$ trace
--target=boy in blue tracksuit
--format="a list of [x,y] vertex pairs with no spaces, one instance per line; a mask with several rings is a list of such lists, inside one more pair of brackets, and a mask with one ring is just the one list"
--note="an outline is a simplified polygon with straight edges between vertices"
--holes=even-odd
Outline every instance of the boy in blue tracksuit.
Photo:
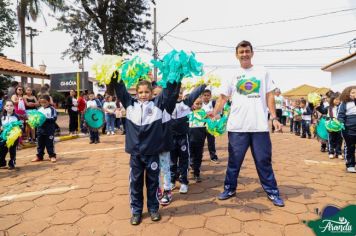
[[130,154],[130,202],[132,214],[130,222],[133,226],[141,223],[143,207],[143,197],[144,173],[146,170],[147,206],[152,221],[159,221],[161,217],[158,211],[159,207],[159,203],[157,195],[159,184],[159,155],[162,151],[162,144],[163,134],[162,125],[164,118],[164,111],[166,108],[168,100],[168,95],[173,93],[173,88],[168,85],[167,89],[163,90],[162,94],[151,101],[152,93],[152,87],[150,82],[144,80],[139,82],[136,87],[137,99],[133,98],[127,91],[123,82],[114,82],[116,94],[126,110],[126,136],[125,151]]
[[56,163],[56,154],[54,148],[54,135],[56,127],[57,113],[55,109],[50,104],[50,95],[41,95],[39,102],[41,106],[38,111],[44,114],[46,118],[46,120],[42,126],[38,127],[37,132],[37,154],[36,158],[31,161],[34,162],[43,161],[44,155],[44,150],[46,147],[51,162]]
[[182,99],[182,92],[179,93],[179,98],[177,102],[174,110],[172,114],[171,126],[173,135],[174,148],[171,152],[171,173],[172,189],[174,189],[176,180],[179,179],[181,186],[179,192],[183,194],[188,193],[188,171],[190,158],[189,147],[189,126],[188,119],[187,115],[191,112],[191,107],[196,99],[202,94],[206,87],[206,85],[201,85],[193,90],[186,99]]

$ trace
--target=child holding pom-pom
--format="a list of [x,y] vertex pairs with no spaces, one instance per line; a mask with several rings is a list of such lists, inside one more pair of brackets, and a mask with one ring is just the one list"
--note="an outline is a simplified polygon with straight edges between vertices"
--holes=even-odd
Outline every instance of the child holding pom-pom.
[[[9,152],[10,156],[10,160],[8,164],[9,169],[13,169],[15,168],[16,160],[16,151],[18,142],[18,138],[13,145],[9,148],[7,147],[6,142],[5,140],[0,140],[0,167],[6,167],[6,162],[5,158],[8,152]],[[3,126],[12,122],[19,121],[19,117],[14,113],[14,104],[11,100],[7,100],[4,105],[4,110],[0,120],[0,134],[3,130]]]
[[44,154],[44,150],[46,147],[51,162],[56,162],[56,154],[54,150],[54,142],[55,124],[57,117],[57,113],[55,109],[50,104],[50,95],[41,95],[39,102],[41,107],[37,110],[46,116],[46,121],[37,130],[37,154],[36,158],[31,161],[36,162],[43,161]]
[[131,225],[137,225],[141,223],[143,207],[143,199],[144,173],[146,176],[147,200],[147,207],[152,221],[159,221],[161,217],[158,211],[159,207],[159,203],[157,196],[159,185],[159,176],[160,172],[159,165],[159,155],[163,150],[162,144],[163,142],[163,135],[162,124],[165,117],[164,112],[168,101],[168,95],[173,94],[173,88],[163,90],[163,95],[152,99],[152,87],[150,82],[143,80],[137,84],[136,89],[137,99],[133,98],[128,92],[124,83],[121,79],[120,82],[114,82],[116,94],[126,110],[126,144],[125,151],[131,155],[130,160],[130,202],[132,214],[130,221]]
[[203,155],[204,144],[206,136],[206,129],[204,120],[207,116],[206,112],[202,108],[202,100],[199,96],[194,102],[192,109],[194,111],[190,114],[191,118],[189,124],[189,133],[190,149],[190,153],[193,166],[194,178],[195,182],[201,182],[200,171]]

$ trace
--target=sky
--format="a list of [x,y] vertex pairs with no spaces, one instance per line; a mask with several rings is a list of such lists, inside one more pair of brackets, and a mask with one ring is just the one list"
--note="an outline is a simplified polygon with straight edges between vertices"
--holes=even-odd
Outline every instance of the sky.
[[[189,16],[189,20],[164,37],[159,44],[159,52],[160,56],[173,49],[196,52],[196,59],[204,63],[206,72],[215,74],[222,79],[234,76],[234,69],[239,65],[233,49],[240,40],[249,40],[256,49],[252,64],[266,66],[269,70],[271,76],[277,85],[283,92],[303,84],[307,84],[319,87],[330,87],[330,73],[321,71],[321,67],[341,58],[349,54],[349,48],[326,50],[280,51],[287,50],[318,48],[345,45],[349,41],[356,38],[356,0],[271,0],[267,1],[253,0],[246,1],[236,0],[156,0],[158,32],[162,35],[168,31],[183,19]],[[41,17],[35,22],[28,22],[27,24],[41,31],[40,35],[34,38],[34,68],[43,63],[47,65],[47,73],[59,73],[79,71],[78,65],[67,58],[61,60],[61,52],[67,49],[70,41],[70,35],[60,32],[52,31],[56,24],[56,20],[49,16],[49,10],[43,9],[47,24]],[[20,35],[16,34],[15,38],[18,42],[14,48],[7,48],[3,51],[9,58],[21,60]],[[286,20],[350,9],[355,9],[301,20],[294,20],[281,23],[266,24],[266,22]],[[84,65],[86,70],[90,71],[90,67],[100,55],[94,52],[91,60],[85,60]],[[148,61],[152,58],[152,52],[142,51],[137,54]],[[152,42],[153,32],[147,32],[148,42]],[[29,64],[29,40],[27,46],[27,64]],[[266,49],[275,49],[271,52],[261,51]],[[333,34],[339,34],[329,37],[318,37]],[[11,0],[15,6],[17,0]],[[300,42],[287,43],[296,40]],[[354,30],[354,32],[342,33]],[[310,40],[301,39],[316,38]],[[258,25],[252,24],[263,23]]]

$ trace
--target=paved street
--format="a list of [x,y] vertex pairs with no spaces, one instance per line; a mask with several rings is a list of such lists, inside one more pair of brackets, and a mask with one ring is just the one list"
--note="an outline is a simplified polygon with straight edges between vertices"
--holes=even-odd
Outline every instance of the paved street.
[[128,190],[129,156],[123,150],[124,136],[101,136],[101,144],[88,144],[88,137],[55,144],[58,155],[58,161],[55,165],[47,161],[36,163],[29,162],[35,155],[35,148],[18,151],[17,171],[0,170],[0,231],[0,235],[63,235],[67,236],[76,235],[193,235],[264,235],[313,235],[312,231],[302,224],[302,220],[314,219],[318,217],[315,213],[315,209],[321,209],[327,204],[334,204],[343,207],[349,204],[356,204],[356,175],[346,174],[343,160],[329,160],[326,154],[319,152],[320,144],[315,140],[302,139],[291,134],[272,134],[273,148],[273,165],[282,196],[286,201],[286,206],[282,208],[275,207],[267,199],[259,183],[252,157],[249,150],[240,175],[237,198],[219,202],[216,197],[222,189],[227,159],[227,136],[218,139],[218,153],[222,161],[219,165],[211,163],[205,154],[202,170],[203,182],[198,184],[191,182],[188,194],[184,195],[174,192],[174,200],[172,204],[161,209],[162,221],[158,223],[152,223],[146,212],[141,226],[135,227],[129,224],[130,215]]

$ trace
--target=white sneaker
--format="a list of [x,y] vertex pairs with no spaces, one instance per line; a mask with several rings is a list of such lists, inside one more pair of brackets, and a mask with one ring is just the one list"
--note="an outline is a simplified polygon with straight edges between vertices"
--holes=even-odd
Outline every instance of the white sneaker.
[[181,186],[179,192],[182,194],[186,194],[188,191],[188,185],[184,184],[181,184]]
[[110,132],[107,132],[107,136],[111,135],[110,134]]
[[334,155],[333,154],[329,154],[329,159],[334,159]]
[[115,132],[113,131],[110,133],[113,135],[115,135]]
[[347,170],[347,172],[352,173],[356,173],[356,171],[355,167],[348,167]]
[[338,155],[338,159],[344,160],[342,159],[344,159],[342,155]]

